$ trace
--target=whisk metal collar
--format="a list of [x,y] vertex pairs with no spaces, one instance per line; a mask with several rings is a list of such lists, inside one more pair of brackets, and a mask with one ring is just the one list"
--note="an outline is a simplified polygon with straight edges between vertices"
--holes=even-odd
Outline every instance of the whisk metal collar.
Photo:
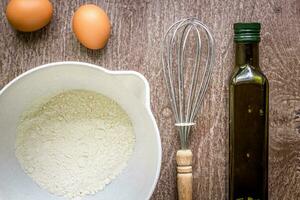
[[175,123],[175,126],[180,127],[187,127],[195,125],[197,123],[191,122],[187,122],[183,123]]

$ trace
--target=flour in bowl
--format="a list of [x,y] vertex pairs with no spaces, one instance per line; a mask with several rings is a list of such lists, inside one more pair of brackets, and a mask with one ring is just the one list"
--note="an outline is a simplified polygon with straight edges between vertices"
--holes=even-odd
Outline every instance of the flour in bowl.
[[24,171],[41,187],[56,195],[63,196],[69,199],[79,199],[86,195],[93,194],[102,189],[115,178],[125,168],[134,148],[135,141],[135,137],[132,124],[126,112],[114,101],[98,93],[84,90],[72,90],[63,92],[33,106],[27,111],[22,114],[17,130],[16,147],[16,155]]

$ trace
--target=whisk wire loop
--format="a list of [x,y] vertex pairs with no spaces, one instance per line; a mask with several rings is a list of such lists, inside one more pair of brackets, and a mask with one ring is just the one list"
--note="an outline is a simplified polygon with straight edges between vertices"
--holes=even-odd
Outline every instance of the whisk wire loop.
[[[181,146],[183,149],[187,148],[187,143],[190,130],[195,123],[194,122],[196,115],[199,110],[204,98],[204,95],[207,89],[211,77],[214,53],[214,42],[213,37],[208,28],[201,22],[195,18],[187,18],[174,23],[167,31],[164,37],[161,55],[164,75],[168,93],[170,98],[173,112],[175,116],[176,126],[179,127],[179,131],[181,142]],[[193,65],[189,66],[186,66],[186,54],[187,42],[193,32],[196,36],[195,45],[195,56]],[[202,32],[204,32],[207,40],[207,58],[204,65],[204,72],[200,78],[201,53],[203,52],[202,37]],[[191,72],[191,83],[189,87],[185,85],[187,78],[185,75],[189,67],[192,67]],[[175,53],[176,58],[173,58]]]

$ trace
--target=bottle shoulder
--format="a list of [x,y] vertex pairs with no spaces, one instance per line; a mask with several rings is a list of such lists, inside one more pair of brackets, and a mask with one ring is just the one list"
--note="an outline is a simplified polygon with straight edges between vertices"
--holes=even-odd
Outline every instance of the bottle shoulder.
[[266,77],[261,71],[259,68],[256,68],[247,64],[239,67],[236,67],[233,72],[230,81],[230,85],[236,85],[249,83],[254,84],[264,85],[268,85],[268,81]]

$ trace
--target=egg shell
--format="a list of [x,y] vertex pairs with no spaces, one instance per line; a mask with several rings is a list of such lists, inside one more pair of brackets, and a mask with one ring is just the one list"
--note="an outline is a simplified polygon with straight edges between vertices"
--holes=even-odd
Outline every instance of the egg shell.
[[26,32],[30,32],[35,31],[40,29],[49,23],[52,17],[53,13],[53,7],[51,3],[47,0],[11,0],[8,4],[6,10],[6,15],[9,22],[14,28],[20,31]]
[[103,48],[106,44],[110,36],[111,30],[111,26],[110,21],[107,15],[104,10],[97,6],[92,4],[88,4],[82,6],[75,12],[73,17],[72,24],[73,30],[78,40],[86,47],[90,49],[99,49]]

